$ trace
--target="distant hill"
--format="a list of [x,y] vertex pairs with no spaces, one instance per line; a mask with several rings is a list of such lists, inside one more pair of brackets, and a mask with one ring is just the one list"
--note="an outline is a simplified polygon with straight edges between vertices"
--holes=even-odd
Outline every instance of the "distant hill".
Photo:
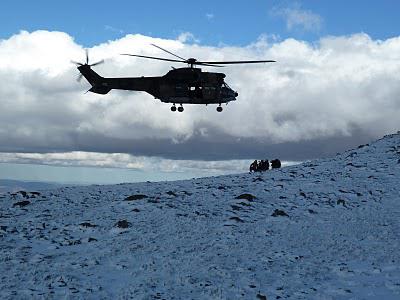
[[400,134],[393,134],[367,145],[363,145],[328,159],[321,159],[297,165],[255,174],[244,174],[203,178],[183,181],[60,188],[36,193],[22,192],[0,196],[0,267],[2,271],[0,283],[0,298],[7,298],[149,299],[400,299]]
[[0,179],[0,193],[11,192],[22,190],[39,190],[55,188],[62,186],[59,184],[44,182],[35,182],[23,181],[4,179]]

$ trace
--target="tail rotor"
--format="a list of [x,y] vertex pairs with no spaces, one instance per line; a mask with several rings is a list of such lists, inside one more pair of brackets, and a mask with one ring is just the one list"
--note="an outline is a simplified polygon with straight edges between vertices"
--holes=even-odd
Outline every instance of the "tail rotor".
[[[89,64],[89,53],[88,49],[85,49],[85,59],[86,59],[85,63],[83,63],[71,60],[71,63],[75,64],[78,67],[79,71],[81,67],[84,67],[89,68],[104,63],[104,59],[101,60],[91,64]],[[79,77],[78,75],[77,81],[80,82],[83,76],[82,72],[80,72]]]

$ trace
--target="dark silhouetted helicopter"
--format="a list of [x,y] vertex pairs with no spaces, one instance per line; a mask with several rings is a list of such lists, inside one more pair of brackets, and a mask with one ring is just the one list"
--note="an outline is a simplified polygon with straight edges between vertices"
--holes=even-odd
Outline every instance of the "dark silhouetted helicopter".
[[[165,103],[172,103],[171,111],[175,111],[184,112],[183,104],[219,104],[216,111],[221,112],[222,110],[221,104],[236,100],[238,93],[231,89],[224,80],[226,75],[222,73],[210,72],[205,72],[194,66],[201,66],[222,67],[222,65],[276,62],[272,60],[229,61],[199,61],[194,58],[185,59],[175,54],[156,45],[151,45],[178,58],[180,60],[131,54],[121,54],[124,55],[173,62],[185,63],[189,67],[179,68],[174,68],[165,75],[156,77],[112,78],[103,78],[90,68],[104,62],[103,60],[89,65],[89,56],[86,49],[86,63],[81,63],[72,61],[77,67],[80,73],[79,80],[84,76],[92,86],[88,91],[100,94],[106,94],[112,89],[116,89],[138,91],[143,91],[148,93]],[[178,109],[175,104],[179,104]]]

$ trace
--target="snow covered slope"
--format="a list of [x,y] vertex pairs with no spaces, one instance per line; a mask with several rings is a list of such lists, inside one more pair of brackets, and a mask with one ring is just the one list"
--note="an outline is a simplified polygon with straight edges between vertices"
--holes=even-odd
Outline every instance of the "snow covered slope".
[[400,299],[400,134],[394,134],[368,145],[344,153],[330,159],[318,160],[261,174],[246,174],[197,179],[185,181],[63,188],[37,193],[8,194],[0,196],[0,298],[79,298],[86,299],[115,298],[154,299],[345,299]]

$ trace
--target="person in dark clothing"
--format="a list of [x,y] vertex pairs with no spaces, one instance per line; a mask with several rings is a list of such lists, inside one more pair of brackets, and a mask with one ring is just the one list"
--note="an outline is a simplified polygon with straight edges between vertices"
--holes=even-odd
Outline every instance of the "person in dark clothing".
[[271,161],[271,168],[275,169],[276,168],[280,168],[281,166],[281,161],[279,159],[275,159]]
[[269,170],[270,164],[269,166],[269,161],[267,160],[261,160],[261,163],[259,167],[260,171],[265,171]]
[[250,173],[253,172],[259,171],[258,170],[258,164],[256,159],[250,166]]
[[259,171],[264,171],[265,165],[265,161],[263,160],[261,160],[259,164]]

